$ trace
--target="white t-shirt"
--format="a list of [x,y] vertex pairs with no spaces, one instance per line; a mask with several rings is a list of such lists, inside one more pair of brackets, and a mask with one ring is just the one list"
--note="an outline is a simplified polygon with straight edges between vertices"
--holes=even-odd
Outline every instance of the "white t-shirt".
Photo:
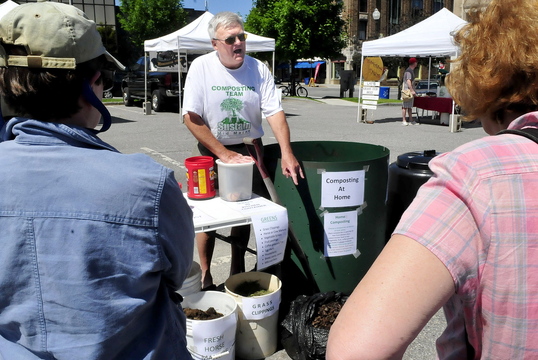
[[245,56],[245,60],[239,69],[229,69],[222,65],[216,51],[196,58],[192,63],[187,74],[185,85],[182,114],[184,115],[188,112],[196,113],[202,118],[211,130],[214,136],[224,145],[230,145],[242,143],[244,137],[259,138],[263,136],[262,119],[262,114],[267,117],[273,115],[282,110],[281,101],[277,94],[274,80],[268,68],[262,62],[249,56]]

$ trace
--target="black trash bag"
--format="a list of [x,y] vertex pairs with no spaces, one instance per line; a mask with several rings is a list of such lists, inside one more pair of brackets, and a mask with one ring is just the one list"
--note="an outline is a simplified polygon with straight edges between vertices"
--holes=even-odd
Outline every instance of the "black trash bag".
[[330,330],[312,326],[312,324],[318,313],[318,309],[323,305],[335,301],[343,305],[349,296],[333,291],[324,293],[318,293],[311,296],[301,295],[291,302],[289,311],[285,318],[281,323],[282,329],[281,340],[283,347],[292,360],[325,360],[326,346]]

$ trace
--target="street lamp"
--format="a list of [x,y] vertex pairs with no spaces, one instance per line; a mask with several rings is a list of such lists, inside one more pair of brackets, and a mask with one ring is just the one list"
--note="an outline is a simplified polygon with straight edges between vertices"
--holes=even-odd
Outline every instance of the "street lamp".
[[381,15],[380,11],[376,8],[375,8],[372,14],[373,19],[376,21],[378,21],[380,19]]

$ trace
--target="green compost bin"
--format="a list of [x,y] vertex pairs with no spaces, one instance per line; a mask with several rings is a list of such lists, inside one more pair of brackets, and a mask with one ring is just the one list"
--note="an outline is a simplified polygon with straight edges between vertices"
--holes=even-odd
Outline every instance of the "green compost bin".
[[[305,179],[300,181],[296,187],[291,180],[282,175],[280,147],[276,144],[265,146],[265,163],[281,202],[287,208],[290,225],[306,258],[306,265],[296,251],[289,251],[286,260],[290,265],[283,270],[284,285],[300,293],[309,293],[334,291],[350,294],[365,274],[385,245],[385,234],[387,218],[386,202],[388,178],[389,150],[382,146],[363,143],[328,141],[316,142],[292,142],[292,149],[303,169]],[[327,183],[331,174],[345,175],[349,172],[353,174],[363,174],[363,204],[356,206],[322,206],[322,179]],[[339,227],[326,231],[324,218],[329,214],[328,219],[332,219],[340,213],[351,213],[356,217],[356,247],[358,251],[350,255],[334,256],[325,256],[325,235],[330,234],[331,239],[338,239]],[[347,228],[343,237],[348,244],[352,242]],[[324,186],[325,194],[329,193]]]

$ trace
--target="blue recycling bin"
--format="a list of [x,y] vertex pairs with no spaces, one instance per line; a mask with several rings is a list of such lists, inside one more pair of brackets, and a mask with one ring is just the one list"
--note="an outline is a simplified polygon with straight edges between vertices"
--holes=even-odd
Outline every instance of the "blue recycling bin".
[[390,87],[380,87],[379,94],[379,98],[384,99],[389,99],[390,97]]

